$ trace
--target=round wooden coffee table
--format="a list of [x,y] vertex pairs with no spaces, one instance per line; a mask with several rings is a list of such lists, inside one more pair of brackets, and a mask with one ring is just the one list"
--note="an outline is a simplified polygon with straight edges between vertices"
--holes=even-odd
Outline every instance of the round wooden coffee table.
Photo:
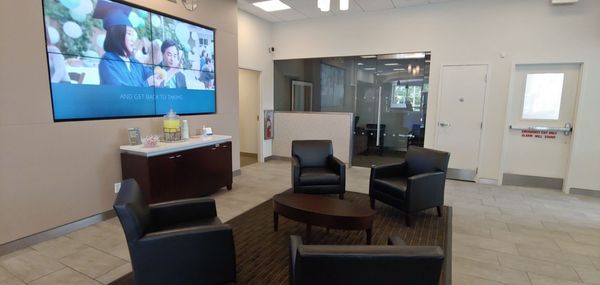
[[301,222],[306,224],[306,242],[309,243],[310,239],[311,226],[319,226],[334,229],[357,230],[366,230],[367,244],[371,244],[371,239],[373,223],[375,211],[369,208],[356,205],[348,201],[338,199],[324,196],[307,194],[291,193],[287,192],[273,196],[274,224],[274,230],[278,231],[278,217],[281,215],[295,221]]

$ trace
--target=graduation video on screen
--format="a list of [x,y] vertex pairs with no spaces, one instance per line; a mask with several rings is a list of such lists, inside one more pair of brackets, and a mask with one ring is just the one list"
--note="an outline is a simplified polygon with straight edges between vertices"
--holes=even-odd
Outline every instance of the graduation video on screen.
[[106,0],[43,0],[47,55],[54,116],[55,121],[164,115],[171,109],[180,114],[199,114],[216,112],[216,90],[214,52],[214,30],[118,2]]

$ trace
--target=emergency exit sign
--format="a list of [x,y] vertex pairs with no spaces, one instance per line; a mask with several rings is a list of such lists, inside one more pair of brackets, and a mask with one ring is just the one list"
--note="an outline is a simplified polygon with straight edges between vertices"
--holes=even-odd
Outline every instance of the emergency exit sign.
[[544,139],[556,139],[557,132],[545,131],[526,130],[522,130],[521,133],[521,137],[535,138]]

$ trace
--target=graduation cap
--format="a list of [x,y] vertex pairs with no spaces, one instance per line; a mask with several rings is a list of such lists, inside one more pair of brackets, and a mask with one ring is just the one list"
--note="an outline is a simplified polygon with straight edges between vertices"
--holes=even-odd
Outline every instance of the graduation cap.
[[122,4],[116,3],[106,0],[98,0],[94,13],[92,17],[98,19],[102,19],[104,29],[107,29],[112,26],[119,25],[129,26],[132,27],[132,25],[128,17],[131,11],[131,7],[126,6]]

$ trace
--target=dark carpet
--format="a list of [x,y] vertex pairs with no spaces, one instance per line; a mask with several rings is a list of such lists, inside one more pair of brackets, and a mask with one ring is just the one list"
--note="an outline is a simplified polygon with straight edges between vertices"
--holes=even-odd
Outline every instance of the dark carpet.
[[[273,214],[272,201],[269,200],[244,213],[228,222],[233,228],[236,252],[237,274],[237,284],[288,284],[288,248],[290,235],[304,235],[305,225],[280,216],[278,233],[273,231]],[[439,218],[434,208],[417,215],[414,219],[414,225],[409,228],[405,226],[404,215],[397,210],[378,201],[376,208],[377,212],[373,230],[373,245],[385,245],[389,236],[395,235],[399,236],[409,245],[436,245],[441,247],[446,255],[446,262],[440,284],[451,284],[451,208],[443,207],[443,217]],[[328,230],[314,226],[311,235],[312,244],[335,244],[346,245],[351,244],[362,245],[366,243],[365,231]],[[345,199],[354,203],[368,207],[369,203],[368,195],[351,192],[347,192]],[[115,285],[133,284],[132,274],[130,273],[110,284]]]

